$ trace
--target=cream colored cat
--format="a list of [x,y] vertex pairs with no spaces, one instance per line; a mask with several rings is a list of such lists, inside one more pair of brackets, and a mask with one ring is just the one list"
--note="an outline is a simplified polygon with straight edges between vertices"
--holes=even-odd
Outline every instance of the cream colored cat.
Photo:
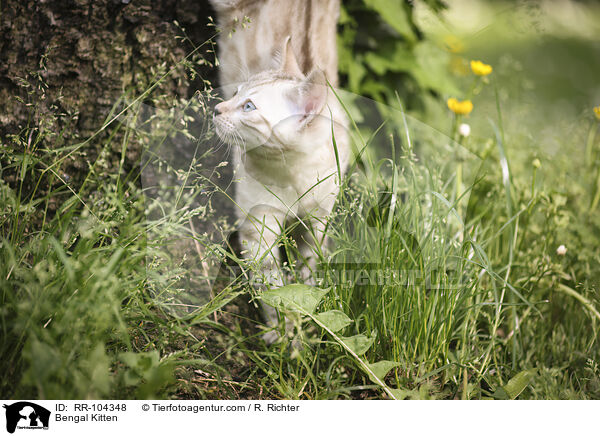
[[[311,46],[318,43],[303,33],[300,44],[295,44],[293,35],[278,43],[263,35],[283,31],[282,23],[297,21],[289,16],[285,19],[278,19],[270,31],[268,23],[263,23],[246,34],[256,21],[252,21],[249,28],[236,31],[228,42],[220,46],[221,78],[225,83],[239,77],[239,71],[250,71],[248,79],[226,93],[229,99],[216,106],[214,120],[217,133],[224,141],[233,145],[237,211],[241,225],[239,232],[245,257],[255,261],[268,286],[283,285],[277,241],[286,222],[301,220],[304,229],[296,238],[300,254],[307,262],[302,271],[305,278],[315,265],[314,258],[324,242],[324,231],[339,190],[339,180],[346,170],[349,154],[346,117],[336,97],[327,84],[337,81],[335,46],[335,21],[327,20],[332,27],[319,33],[332,44],[331,59],[320,56],[313,59]],[[302,11],[307,19],[303,24],[310,28],[316,26],[313,15],[320,16],[310,7],[311,1],[268,0],[242,2],[212,1],[223,8],[230,3],[260,5],[257,17],[272,17],[272,8],[278,5],[294,15]],[[277,323],[277,312],[265,306],[265,315],[270,325]],[[338,1],[316,2],[331,9],[337,15]],[[264,44],[254,50],[249,50],[254,40],[261,40]],[[232,44],[237,46],[233,53],[226,52]],[[273,334],[264,338],[273,341],[277,336]],[[252,71],[265,65],[264,70]],[[334,147],[334,136],[338,154]],[[299,51],[301,60],[296,59]]]

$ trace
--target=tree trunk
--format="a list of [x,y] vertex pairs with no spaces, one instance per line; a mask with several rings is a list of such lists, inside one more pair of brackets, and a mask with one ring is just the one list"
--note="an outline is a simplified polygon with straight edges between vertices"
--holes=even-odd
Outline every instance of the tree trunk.
[[[25,1],[0,0],[0,141],[6,143],[9,135],[45,131],[51,148],[72,143],[75,138],[85,139],[100,128],[115,102],[126,91],[132,97],[139,95],[153,82],[159,69],[169,69],[215,32],[215,28],[207,26],[208,16],[213,14],[206,0],[32,0]],[[184,68],[172,72],[160,88],[161,94],[173,96],[189,96],[203,82],[191,80]],[[200,77],[211,80],[215,77],[215,70],[206,66],[198,71]],[[215,56],[205,51],[200,55]],[[31,138],[20,141],[26,145]],[[185,35],[189,38],[176,38]]]

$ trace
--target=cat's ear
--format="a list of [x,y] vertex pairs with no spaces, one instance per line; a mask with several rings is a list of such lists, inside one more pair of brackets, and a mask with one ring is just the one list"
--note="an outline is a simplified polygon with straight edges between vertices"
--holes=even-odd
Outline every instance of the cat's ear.
[[324,73],[322,70],[316,69],[311,72],[302,83],[300,90],[299,100],[301,116],[301,122],[303,126],[309,123],[313,118],[321,113],[325,105],[327,97],[328,90],[326,78]]
[[281,59],[281,70],[286,73],[292,76],[299,77],[303,76],[302,72],[299,66],[292,47],[291,40],[291,36],[288,36],[284,43]]

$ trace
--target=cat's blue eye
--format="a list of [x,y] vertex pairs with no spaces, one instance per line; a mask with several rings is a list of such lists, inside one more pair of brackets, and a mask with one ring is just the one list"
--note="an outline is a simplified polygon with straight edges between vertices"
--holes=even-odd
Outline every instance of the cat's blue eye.
[[256,106],[250,101],[248,101],[244,104],[243,109],[244,112],[249,112],[255,110],[256,110]]

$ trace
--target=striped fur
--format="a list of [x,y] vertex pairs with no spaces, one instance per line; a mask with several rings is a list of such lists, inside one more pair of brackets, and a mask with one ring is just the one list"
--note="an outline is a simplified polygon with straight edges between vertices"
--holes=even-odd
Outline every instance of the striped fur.
[[[218,23],[222,31],[218,40],[221,86],[236,84],[245,81],[254,74],[277,67],[286,37],[290,36],[293,50],[301,70],[305,75],[318,68],[324,71],[329,82],[334,86],[338,84],[337,69],[336,28],[339,13],[340,0],[210,0],[217,13]],[[250,18],[248,23],[245,17]]]

